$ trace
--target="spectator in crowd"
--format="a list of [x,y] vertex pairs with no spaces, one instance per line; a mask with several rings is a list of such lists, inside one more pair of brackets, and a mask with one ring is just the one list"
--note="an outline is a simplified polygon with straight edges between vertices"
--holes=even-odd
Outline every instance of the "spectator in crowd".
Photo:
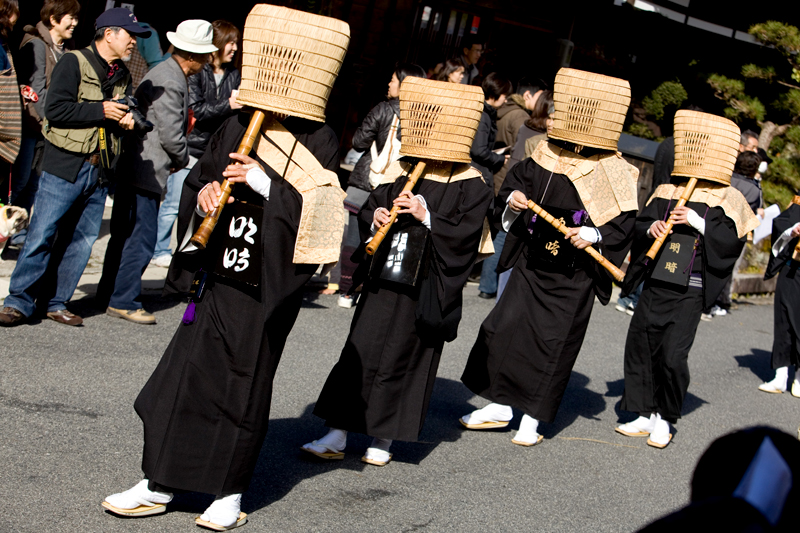
[[454,83],[461,83],[465,75],[466,68],[463,59],[460,57],[455,57],[446,61],[441,69],[435,79],[438,81],[442,81]]
[[[521,128],[531,117],[531,113],[535,108],[537,102],[543,91],[540,85],[535,84],[524,78],[518,82],[516,92],[509,97],[503,105],[497,109],[497,145],[514,148]],[[512,163],[510,158],[499,172],[494,174],[494,189],[496,195],[499,191],[502,182]]]
[[[536,144],[540,140],[546,138],[546,134],[548,130],[548,120],[552,122],[551,118],[554,112],[553,103],[553,94],[552,90],[543,90],[537,99],[530,116],[519,128],[516,139],[511,151],[509,160],[505,167],[509,170],[521,161],[529,157],[532,152],[527,149],[529,139],[536,138]],[[495,194],[499,193],[499,187],[498,180],[495,179]]]
[[131,55],[130,59],[126,62],[132,77],[133,90],[135,91],[148,71],[169,57],[170,53],[164,54],[161,49],[160,40],[157,32],[149,23],[140,22],[140,25],[150,30],[151,32],[150,36],[146,38],[137,37],[137,44]]
[[[75,0],[46,0],[40,12],[41,20],[34,26],[24,26],[24,35],[20,45],[18,78],[21,85],[29,87],[36,96],[31,96],[24,101],[21,148],[15,166],[10,203],[30,211],[38,185],[39,166],[44,148],[44,138],[42,134],[45,99],[54,67],[65,52],[73,48],[71,41],[74,30],[78,23],[80,4]],[[11,246],[22,246],[28,229],[23,229],[11,238]]]
[[[21,109],[20,95],[17,76],[7,42],[10,34],[19,17],[18,0],[0,0],[0,140],[0,177],[6,177],[10,175],[9,168],[16,160],[19,150],[19,145],[21,134],[21,123],[20,119]],[[0,192],[0,201],[4,198]]]
[[[472,160],[472,166],[480,171],[488,187],[493,190],[493,174],[502,168],[510,156],[499,154],[493,151],[497,133],[497,109],[506,101],[507,95],[512,92],[513,86],[509,80],[495,73],[491,73],[481,82],[485,98],[484,109],[470,152]],[[483,262],[479,287],[479,296],[486,299],[494,298],[497,291],[497,275],[495,271],[498,255],[494,255]],[[505,235],[493,232],[495,243],[495,249],[501,248]]]
[[189,100],[187,77],[200,71],[208,61],[210,53],[217,50],[213,43],[213,32],[211,24],[202,20],[188,20],[179,24],[176,32],[168,32],[167,37],[174,47],[171,59],[159,64],[146,75],[136,92],[141,112],[154,126],[151,131],[142,135],[129,136],[124,147],[119,184],[115,196],[111,222],[111,236],[106,252],[102,276],[98,287],[97,304],[107,308],[107,314],[141,324],[155,324],[155,316],[143,309],[138,299],[141,289],[141,278],[153,255],[157,237],[158,206],[169,175],[189,163],[187,135],[188,106]]
[[[757,152],[748,150],[740,152],[737,158],[731,179],[731,186],[740,191],[747,201],[754,213],[758,214],[763,202],[762,193],[759,183],[754,179],[762,159]],[[727,280],[713,307],[700,317],[705,321],[710,321],[713,316],[724,316],[730,313],[732,305],[732,276],[737,272],[746,250],[746,246],[741,252],[731,275]]]
[[238,48],[240,32],[232,23],[224,20],[217,20],[212,23],[213,33],[213,44],[219,49],[211,54],[211,59],[200,72],[188,78],[190,119],[195,121],[188,135],[189,162],[186,167],[173,173],[168,177],[166,195],[159,208],[158,216],[157,241],[152,261],[157,266],[168,267],[172,258],[170,243],[173,226],[178,214],[181,193],[186,176],[204,152],[210,138],[227,118],[234,115],[242,106],[236,102],[236,93],[241,82],[241,73],[234,65],[233,60]]
[[751,130],[746,130],[741,133],[741,137],[739,149],[740,152],[750,151],[753,152],[757,152],[759,147],[758,144],[758,134]]
[[352,144],[354,149],[364,152],[349,176],[345,206],[349,213],[344,236],[337,280],[336,271],[332,272],[330,288],[337,287],[340,293],[338,305],[345,308],[351,308],[355,301],[352,291],[353,275],[357,265],[349,259],[360,243],[357,215],[370,193],[379,183],[379,173],[371,171],[372,156],[371,147],[375,145],[377,153],[381,153],[390,141],[389,137],[393,122],[396,124],[396,139],[401,140],[399,121],[400,110],[399,103],[400,86],[405,78],[409,76],[425,78],[425,71],[420,66],[408,63],[398,63],[388,84],[387,99],[372,108],[354,134]]
[[479,70],[477,64],[481,57],[484,51],[484,46],[482,42],[478,40],[473,36],[467,36],[462,43],[462,60],[466,67],[464,76],[461,81],[462,84],[472,85],[479,75]]
[[87,49],[66,53],[54,68],[45,108],[45,143],[41,175],[28,234],[10,281],[10,294],[0,315],[0,323],[13,326],[31,316],[36,309],[41,283],[50,262],[55,235],[69,240],[58,263],[52,266],[57,270],[56,294],[46,302],[38,302],[46,311],[47,317],[60,323],[73,326],[80,325],[83,319],[67,310],[66,303],[71,297],[88,262],[92,247],[99,233],[107,191],[107,180],[113,170],[111,166],[98,168],[101,163],[99,139],[102,128],[110,141],[107,162],[119,153],[121,131],[134,129],[134,121],[126,105],[110,100],[130,94],[130,76],[122,60],[128,56],[135,45],[135,35],[148,33],[126,8],[112,8],[97,17],[95,39]]

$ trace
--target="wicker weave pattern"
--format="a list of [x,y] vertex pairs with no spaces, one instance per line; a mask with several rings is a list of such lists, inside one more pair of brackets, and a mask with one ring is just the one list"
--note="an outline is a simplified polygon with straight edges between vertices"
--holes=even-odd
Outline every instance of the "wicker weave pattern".
[[681,110],[676,113],[674,121],[675,163],[672,175],[707,180],[729,185],[731,177],[738,153],[740,138],[740,128],[730,120],[714,115],[693,111]]
[[237,100],[241,104],[261,109],[324,122],[326,105],[331,89],[339,71],[349,43],[349,25],[339,20],[267,4],[257,4],[251,11],[246,21],[243,38],[243,56],[242,79]]
[[402,142],[400,155],[445,161],[469,163],[471,160],[469,152],[482,115],[484,97],[481,89],[477,87],[410,77],[404,80],[400,89],[400,99]]
[[604,149],[616,150],[618,140],[621,133],[630,102],[630,84],[625,80],[573,69],[561,68],[556,76],[554,90],[554,100],[555,112],[553,129],[549,137],[568,141],[581,145]]

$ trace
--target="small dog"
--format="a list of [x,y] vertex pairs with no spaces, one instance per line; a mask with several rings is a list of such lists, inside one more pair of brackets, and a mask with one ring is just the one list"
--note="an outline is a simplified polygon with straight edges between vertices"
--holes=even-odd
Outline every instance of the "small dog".
[[0,208],[0,243],[2,243],[12,236],[28,226],[29,217],[27,211],[23,208],[15,206],[4,206]]

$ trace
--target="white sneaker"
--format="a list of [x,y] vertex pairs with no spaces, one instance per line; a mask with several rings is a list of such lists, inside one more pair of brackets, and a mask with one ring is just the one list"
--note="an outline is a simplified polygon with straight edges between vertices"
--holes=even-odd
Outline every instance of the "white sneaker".
[[344,308],[352,308],[356,301],[356,296],[340,295],[338,301],[338,306]]
[[160,267],[167,268],[169,267],[173,256],[170,254],[162,254],[151,259],[150,264]]
[[729,313],[726,310],[718,306],[713,307],[711,313],[715,316],[725,316]]

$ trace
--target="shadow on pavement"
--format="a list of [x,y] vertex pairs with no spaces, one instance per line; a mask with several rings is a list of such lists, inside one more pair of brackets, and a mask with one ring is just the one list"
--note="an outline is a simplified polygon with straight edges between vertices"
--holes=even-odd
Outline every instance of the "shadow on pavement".
[[753,348],[751,354],[734,356],[734,358],[740,367],[747,368],[763,382],[767,382],[774,378],[774,372],[771,367],[771,352]]
[[[321,420],[312,414],[314,404],[309,404],[299,418],[270,420],[267,437],[261,451],[251,485],[244,500],[243,512],[252,512],[280,500],[298,484],[304,480],[338,469],[343,469],[360,472],[367,468],[376,468],[359,461],[372,440],[366,435],[350,434],[344,460],[326,461],[300,451],[300,446],[323,436],[327,430]],[[464,430],[458,422],[458,417],[474,409],[468,402],[474,395],[459,381],[437,378],[428,414],[419,442],[395,442],[392,447],[393,462],[419,464],[443,441],[452,442],[459,439]],[[384,491],[349,491],[345,494],[330,495],[332,499],[341,503],[380,499],[390,495]],[[184,494],[173,510],[203,510],[212,499],[206,495]]]
[[597,416],[605,410],[606,402],[601,394],[588,389],[587,387],[590,382],[590,378],[578,372],[573,371],[554,422],[543,426],[539,432],[547,438],[552,438],[575,421],[579,417],[588,419],[599,420]]

